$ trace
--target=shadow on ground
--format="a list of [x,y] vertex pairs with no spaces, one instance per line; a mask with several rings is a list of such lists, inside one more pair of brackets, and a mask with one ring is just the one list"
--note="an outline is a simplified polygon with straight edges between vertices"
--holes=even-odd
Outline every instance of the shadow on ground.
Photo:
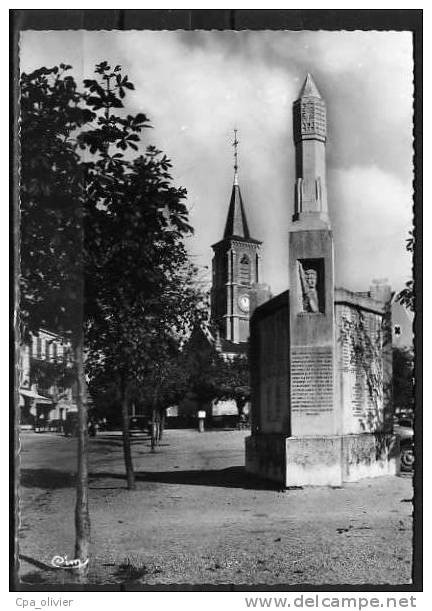
[[58,570],[54,567],[50,565],[33,558],[22,554],[19,554],[19,560],[23,560],[32,565],[40,569],[47,570],[51,570],[55,571]]
[[27,488],[55,489],[64,488],[69,488],[75,486],[76,480],[75,474],[58,470],[46,468],[47,469],[21,469],[20,476],[20,486]]
[[140,471],[136,473],[136,477],[137,481],[146,481],[162,483],[221,487],[234,488],[253,489],[274,490],[278,488],[277,485],[271,482],[259,479],[247,473],[244,466],[235,466],[218,470],[173,470],[161,472]]
[[[247,473],[244,466],[235,466],[218,470],[174,470],[158,472],[150,471],[139,471],[135,473],[136,482],[147,482],[183,485],[212,486],[230,488],[238,488],[256,490],[279,490],[278,486],[271,482],[259,479]],[[21,486],[29,488],[54,489],[73,487],[75,483],[75,476],[69,473],[52,469],[22,469],[21,474]],[[109,472],[93,472],[88,475],[92,483],[105,479],[114,479],[125,480],[125,475],[121,473]]]

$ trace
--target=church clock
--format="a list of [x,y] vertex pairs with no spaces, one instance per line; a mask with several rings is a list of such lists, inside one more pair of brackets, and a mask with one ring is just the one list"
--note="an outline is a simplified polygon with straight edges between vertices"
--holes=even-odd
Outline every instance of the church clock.
[[249,311],[250,306],[249,297],[247,294],[243,294],[239,296],[238,301],[238,305],[240,310],[245,313],[248,313]]

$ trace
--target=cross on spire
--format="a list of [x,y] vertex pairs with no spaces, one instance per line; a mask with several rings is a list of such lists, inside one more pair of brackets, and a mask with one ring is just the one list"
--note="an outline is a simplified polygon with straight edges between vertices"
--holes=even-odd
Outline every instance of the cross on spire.
[[237,128],[234,128],[234,141],[232,145],[233,145],[234,149],[234,185],[238,185],[238,146],[239,142],[237,138],[237,134],[238,130]]
[[234,236],[246,239],[251,240],[249,232],[243,203],[238,180],[238,147],[239,141],[237,136],[238,132],[238,128],[234,128],[234,141],[231,143],[234,148],[234,179],[225,230],[224,234],[224,238],[230,238]]

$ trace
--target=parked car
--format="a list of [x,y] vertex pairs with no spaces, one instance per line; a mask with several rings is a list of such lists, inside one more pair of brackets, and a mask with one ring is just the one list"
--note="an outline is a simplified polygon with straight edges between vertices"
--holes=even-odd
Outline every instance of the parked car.
[[88,425],[88,433],[90,437],[95,437],[97,433],[98,429],[98,425],[96,421],[92,419],[93,420],[89,420]]
[[412,420],[408,418],[400,418],[394,426],[394,433],[398,435],[400,440],[400,445],[401,471],[412,471],[414,464],[414,433]]
[[73,437],[78,435],[78,412],[71,412],[66,415],[66,419],[63,426],[64,433],[66,437]]

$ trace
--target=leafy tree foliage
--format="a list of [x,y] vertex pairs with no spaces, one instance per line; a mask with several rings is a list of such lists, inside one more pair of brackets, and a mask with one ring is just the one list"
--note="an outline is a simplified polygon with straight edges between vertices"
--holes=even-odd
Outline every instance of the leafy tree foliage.
[[393,347],[393,400],[395,408],[399,408],[411,410],[414,409],[414,385],[413,381],[414,371],[414,361],[412,351],[406,348]]
[[227,359],[201,335],[197,333],[186,348],[183,363],[185,371],[184,377],[187,381],[187,388],[192,391],[200,403],[205,403],[213,399],[233,399],[236,403],[239,415],[241,414],[245,405],[250,398],[250,378],[248,356],[243,353]]
[[73,368],[65,363],[34,360],[31,366],[31,383],[35,382],[40,386],[44,388],[48,388],[53,386],[58,388],[61,387],[63,388],[70,387],[73,383],[76,377],[76,373]]
[[247,355],[238,355],[233,358],[228,360],[220,359],[218,361],[217,375],[215,387],[216,396],[222,399],[233,399],[236,403],[239,415],[242,414],[244,406],[250,399],[251,394],[250,383],[250,375],[249,364]]
[[87,248],[89,255],[87,284],[94,292],[89,299],[87,346],[88,353],[87,368],[92,378],[104,369],[117,382],[120,389],[123,419],[125,462],[129,489],[134,487],[134,480],[129,433],[129,407],[141,388],[148,386],[153,389],[152,410],[154,421],[158,420],[162,396],[166,395],[178,350],[195,317],[204,314],[200,308],[201,294],[194,281],[196,269],[190,264],[184,241],[192,232],[185,203],[186,190],[173,186],[170,173],[171,164],[167,157],[153,146],[147,146],[143,154],[133,157],[126,154],[128,149],[137,150],[140,130],[150,126],[147,117],[142,113],[135,116],[117,114],[116,109],[121,108],[126,89],[134,86],[119,73],[119,65],[112,69],[106,62],[96,67],[97,79],[84,81],[89,92],[87,102],[95,113],[95,127],[80,134],[80,146],[90,148],[97,156],[97,160],[87,166],[87,195],[93,203],[88,213]]
[[189,262],[183,239],[192,233],[185,203],[186,191],[171,184],[170,162],[162,152],[150,145],[138,156],[141,130],[151,127],[144,113],[129,115],[122,109],[126,91],[135,88],[119,67],[103,62],[96,66],[96,78],[84,80],[84,89],[80,91],[65,65],[21,75],[21,318],[23,333],[45,327],[61,333],[72,341],[78,394],[79,432],[75,554],[84,562],[88,557],[90,526],[88,507],[86,383],[83,358],[85,341],[87,374],[96,378],[109,377],[116,382],[121,397],[124,429],[124,448],[129,488],[134,486],[128,426],[130,401],[140,386],[158,378],[160,387],[166,387],[168,354],[172,360],[173,346],[180,346],[194,316],[200,316],[201,295],[194,285],[194,269]]
[[20,170],[20,200],[21,222],[20,247],[20,305],[21,327],[24,338],[30,330],[37,333],[40,327],[52,328],[68,337],[79,334],[82,328],[83,280],[83,250],[79,247],[83,239],[83,208],[82,173],[73,134],[92,118],[90,109],[81,108],[82,96],[77,91],[75,81],[69,76],[64,76],[70,67],[61,64],[59,68],[41,68],[28,75],[23,73],[21,80],[21,96],[20,137],[21,147]]
[[[415,307],[415,303],[414,284],[413,280],[408,280],[405,287],[397,296],[397,300],[411,311],[414,311]],[[414,236],[413,231],[409,231],[409,237],[406,242],[406,249],[410,252],[414,253]]]
[[42,327],[54,330],[71,339],[75,366],[79,420],[77,487],[75,514],[76,533],[75,556],[85,563],[89,554],[90,524],[88,508],[87,427],[86,393],[83,362],[84,250],[84,197],[82,165],[73,135],[93,118],[91,110],[82,105],[82,98],[72,77],[65,75],[71,66],[62,65],[49,69],[44,67],[21,77],[20,141],[21,145],[20,192],[21,231],[20,237],[20,326],[23,338],[27,338],[30,331],[36,332]]

